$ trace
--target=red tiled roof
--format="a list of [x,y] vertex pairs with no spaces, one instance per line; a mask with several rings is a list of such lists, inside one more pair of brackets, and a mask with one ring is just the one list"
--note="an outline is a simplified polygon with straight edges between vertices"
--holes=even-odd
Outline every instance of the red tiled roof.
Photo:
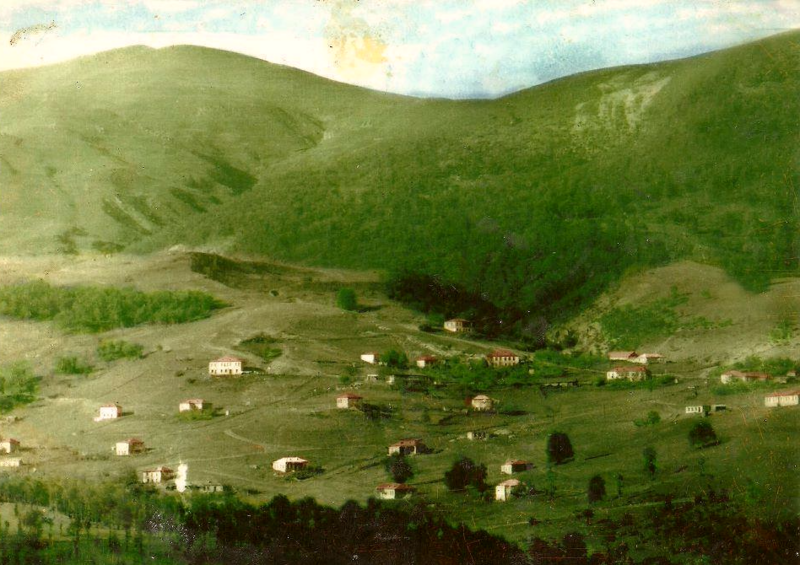
[[237,362],[241,363],[243,361],[242,360],[236,357],[232,356],[224,356],[222,357],[214,360],[211,362]]
[[499,483],[498,487],[499,486],[504,486],[513,487],[518,486],[522,483],[517,479],[509,479]]
[[434,356],[428,355],[424,355],[416,358],[417,361],[435,362],[438,359]]
[[792,396],[796,396],[800,395],[800,390],[795,390],[793,391],[778,392],[765,395],[768,397],[775,397]]
[[761,372],[745,372],[744,375],[745,378],[749,379],[768,380],[772,378],[769,374]]
[[380,484],[376,487],[376,490],[401,490],[410,491],[417,490],[412,486],[403,484],[395,483],[386,483]]
[[607,354],[609,358],[614,357],[625,358],[636,357],[637,353],[634,351],[611,351]]
[[203,404],[203,400],[201,399],[187,399],[182,402],[184,403],[193,403],[191,404],[199,403]]
[[19,444],[20,442],[17,440],[13,438],[8,438],[6,439],[0,439],[0,442],[7,442],[15,444]]
[[415,439],[417,438],[413,439],[403,439],[391,445],[394,446],[417,446],[423,443],[421,439]]
[[110,404],[105,404],[100,407],[104,408],[121,408],[121,406],[115,403],[108,403]]
[[337,400],[339,398],[358,399],[362,399],[363,397],[356,394],[350,393],[344,393],[337,396]]
[[529,465],[530,463],[526,461],[520,460],[508,460],[503,464],[508,465],[508,464],[512,465]]
[[647,368],[639,365],[634,366],[615,367],[611,370],[619,373],[634,372],[647,372]]
[[141,444],[145,443],[140,439],[136,438],[130,438],[126,440],[122,443],[128,443],[129,445],[134,444]]
[[517,357],[517,355],[509,350],[501,349],[497,349],[486,355],[486,357]]

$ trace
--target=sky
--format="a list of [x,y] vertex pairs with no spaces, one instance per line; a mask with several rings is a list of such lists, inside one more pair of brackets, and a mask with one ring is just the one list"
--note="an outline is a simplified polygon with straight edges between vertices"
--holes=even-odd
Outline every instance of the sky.
[[571,74],[598,68],[679,58],[727,47],[800,27],[800,0],[258,0],[0,0],[0,70],[48,64],[118,47],[141,44],[157,48],[177,44],[193,44],[239,52],[348,83],[402,94],[456,98],[491,98]]

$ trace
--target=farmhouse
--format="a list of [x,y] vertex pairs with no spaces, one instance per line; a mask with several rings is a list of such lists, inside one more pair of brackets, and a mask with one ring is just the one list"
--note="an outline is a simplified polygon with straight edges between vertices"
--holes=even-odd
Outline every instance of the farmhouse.
[[387,483],[381,484],[375,488],[379,498],[384,499],[400,499],[405,498],[413,494],[416,489],[413,487],[408,485],[396,483]]
[[502,349],[498,349],[486,355],[486,360],[489,365],[495,367],[505,367],[518,365],[520,361],[520,357],[511,351]]
[[148,483],[157,484],[168,481],[174,477],[174,472],[172,469],[162,466],[157,468],[143,471],[142,476],[142,482],[146,484]]
[[187,412],[195,410],[202,411],[204,405],[202,399],[188,399],[179,403],[179,412]]
[[23,464],[21,458],[5,458],[0,460],[0,467],[19,467]]
[[417,358],[416,360],[416,364],[418,368],[425,368],[434,364],[437,362],[437,358],[433,356],[428,355],[424,355]]
[[647,378],[649,373],[646,367],[642,366],[628,366],[624,367],[616,367],[606,372],[606,376],[607,380],[626,379],[632,381],[638,381]]
[[477,440],[486,440],[488,436],[487,437],[487,432],[483,431],[469,431],[466,436],[468,440],[474,441]]
[[494,401],[486,395],[481,394],[476,396],[471,399],[470,404],[473,409],[477,411],[487,411],[492,410]]
[[794,390],[796,391],[779,392],[770,394],[765,397],[765,406],[768,407],[796,406],[800,403],[800,390]]
[[99,412],[99,416],[94,420],[99,421],[121,418],[122,413],[122,407],[115,403],[110,404],[106,404],[100,407]]
[[638,352],[632,351],[612,351],[608,353],[608,359],[612,361],[629,361],[631,362],[639,356]]
[[471,333],[473,328],[470,321],[462,318],[455,318],[444,321],[444,330],[455,333]]
[[352,393],[344,393],[336,397],[337,408],[342,409],[346,409],[358,407],[363,399],[364,398],[360,396]]
[[685,406],[685,413],[688,415],[707,415],[710,411],[711,407],[707,405],[697,405],[693,406]]
[[362,354],[361,354],[360,358],[363,362],[371,364],[378,364],[380,357],[380,353],[376,352],[367,352]]
[[221,376],[228,375],[237,376],[242,375],[242,360],[236,357],[230,356],[225,356],[209,362],[209,374],[212,376]]
[[135,438],[131,438],[124,441],[116,443],[114,450],[116,455],[121,456],[125,456],[137,453],[140,453],[144,451],[144,443],[142,440]]
[[635,363],[642,364],[646,365],[652,362],[660,362],[664,360],[663,355],[656,353],[642,353],[630,361]]
[[0,453],[11,454],[19,449],[20,443],[18,440],[11,438],[5,439],[0,439]]
[[513,494],[521,489],[522,483],[516,479],[509,479],[498,484],[495,488],[495,499],[499,501],[508,501],[513,495]]
[[764,382],[772,379],[772,376],[766,373],[760,372],[744,372],[737,370],[731,370],[723,373],[722,374],[720,379],[722,384],[728,384],[734,382]]
[[507,460],[501,467],[501,472],[505,474],[513,474],[526,471],[531,469],[534,467],[533,463],[525,461],[519,460]]
[[289,473],[299,471],[305,469],[309,462],[303,458],[291,456],[289,457],[284,457],[273,462],[272,465],[273,470],[279,473]]
[[391,455],[396,453],[402,455],[415,455],[424,451],[426,448],[422,440],[417,438],[411,439],[403,439],[389,446],[388,450],[388,454]]

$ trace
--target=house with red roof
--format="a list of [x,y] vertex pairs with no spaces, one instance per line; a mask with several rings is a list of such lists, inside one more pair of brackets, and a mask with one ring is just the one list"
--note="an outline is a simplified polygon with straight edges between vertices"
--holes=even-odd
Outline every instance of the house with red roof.
[[145,446],[143,441],[137,438],[132,438],[119,442],[117,442],[114,448],[114,451],[117,456],[125,456],[133,454],[140,453],[145,451]]
[[733,382],[765,382],[771,380],[772,376],[766,373],[750,371],[745,372],[737,370],[730,370],[723,373],[720,378],[722,384],[729,384]]
[[472,324],[469,320],[461,318],[455,318],[444,321],[444,330],[454,333],[471,333],[473,329]]
[[336,404],[338,409],[343,409],[356,408],[362,403],[363,397],[353,393],[345,393],[337,396],[336,399]]
[[610,351],[608,354],[608,359],[612,361],[627,361],[632,362],[640,355],[635,351]]
[[154,469],[146,470],[142,472],[142,483],[160,484],[174,478],[175,474],[173,470],[165,466],[161,466]]
[[179,405],[179,412],[202,411],[204,406],[204,402],[203,399],[196,398],[194,399],[189,399],[182,401]]
[[209,364],[209,374],[212,376],[238,376],[242,375],[243,361],[237,357],[229,356],[226,356],[213,360]]
[[501,465],[501,472],[505,474],[513,474],[530,470],[534,467],[533,463],[527,461],[519,460],[508,460]]
[[0,439],[0,453],[11,454],[19,449],[20,443],[18,440],[11,438],[4,439]]
[[408,485],[397,483],[385,483],[377,486],[376,491],[380,499],[400,499],[405,498],[413,494],[417,490],[413,487]]
[[99,409],[99,415],[93,420],[98,421],[102,421],[107,420],[116,419],[122,416],[122,408],[119,404],[113,403],[102,405]]
[[417,357],[415,361],[418,368],[425,368],[434,364],[439,360],[435,356],[427,355],[422,355],[424,356]]
[[500,501],[506,501],[510,499],[523,488],[523,484],[517,479],[509,479],[496,485],[495,490],[495,500]]
[[800,390],[793,390],[795,391],[777,392],[765,396],[765,407],[774,407],[797,406],[800,402]]
[[389,455],[395,454],[406,455],[415,455],[424,451],[427,449],[422,440],[418,438],[414,438],[410,439],[403,439],[389,446],[388,451]]
[[606,379],[609,380],[626,379],[630,381],[639,381],[648,378],[649,372],[645,366],[622,366],[613,368],[606,373]]
[[520,357],[511,351],[504,349],[497,349],[486,355],[485,358],[488,365],[494,367],[506,367],[518,365],[520,361]]

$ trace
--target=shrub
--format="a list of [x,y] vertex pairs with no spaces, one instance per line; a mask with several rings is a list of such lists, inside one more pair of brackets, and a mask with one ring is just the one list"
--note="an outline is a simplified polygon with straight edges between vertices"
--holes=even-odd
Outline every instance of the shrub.
[[401,369],[408,367],[409,361],[407,355],[403,352],[398,351],[394,349],[391,349],[381,355],[380,360],[382,363],[389,367]]
[[574,452],[569,438],[566,433],[558,432],[553,432],[548,436],[547,445],[547,456],[548,462],[558,465],[566,462],[570,460],[574,457]]
[[450,470],[445,473],[444,478],[447,488],[452,491],[462,491],[471,486],[475,488],[480,492],[485,491],[487,487],[486,483],[487,469],[485,465],[481,464],[476,464],[473,460],[466,457],[462,457],[454,463]]
[[660,415],[657,411],[649,411],[645,419],[640,419],[634,420],[634,424],[638,427],[641,427],[658,424],[661,420]]
[[32,402],[36,397],[39,379],[34,375],[30,365],[24,362],[17,362],[11,364],[0,366],[0,411],[5,412],[9,411],[18,405],[26,404]]
[[98,356],[104,361],[109,362],[123,358],[140,358],[143,351],[143,346],[121,340],[110,340],[108,341],[101,341],[97,349]]
[[414,476],[413,468],[407,458],[400,454],[392,454],[385,462],[385,469],[396,483],[405,483]]
[[76,356],[72,355],[70,356],[59,357],[56,361],[55,370],[56,374],[73,375],[87,375],[91,373],[93,369],[91,365]]
[[689,432],[688,437],[689,442],[692,447],[705,447],[717,444],[718,440],[712,425],[708,420],[702,420],[694,423]]
[[336,303],[339,308],[349,311],[356,311],[358,307],[357,299],[355,291],[351,288],[344,287],[340,289],[337,294]]
[[644,448],[642,453],[644,461],[644,468],[646,472],[650,475],[651,479],[654,479],[657,470],[657,466],[656,462],[657,458],[657,454],[655,448],[649,446]]
[[599,475],[595,475],[590,480],[588,486],[588,500],[590,504],[601,501],[606,495],[605,480]]

